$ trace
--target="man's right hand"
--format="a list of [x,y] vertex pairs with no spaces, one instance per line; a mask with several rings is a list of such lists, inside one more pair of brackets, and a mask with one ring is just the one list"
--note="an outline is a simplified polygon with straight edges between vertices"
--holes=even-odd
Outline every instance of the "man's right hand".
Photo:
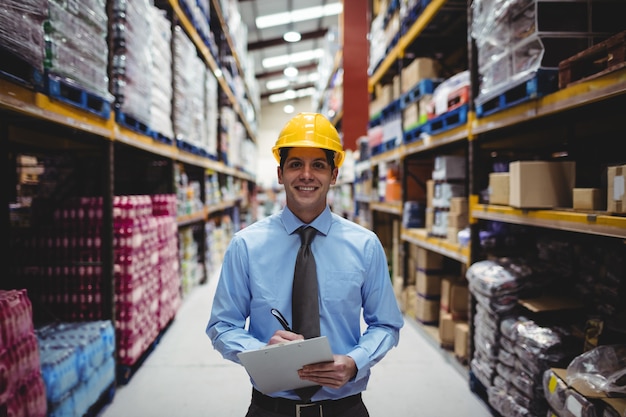
[[296,340],[304,340],[304,336],[296,333],[284,330],[277,330],[269,340],[268,345],[278,344],[279,343],[283,343]]

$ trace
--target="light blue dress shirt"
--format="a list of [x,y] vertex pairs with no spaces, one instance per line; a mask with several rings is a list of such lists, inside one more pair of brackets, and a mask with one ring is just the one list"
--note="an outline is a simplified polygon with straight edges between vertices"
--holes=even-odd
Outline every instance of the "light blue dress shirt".
[[[320,295],[320,318],[321,334],[327,336],[334,354],[350,355],[355,361],[358,369],[356,377],[339,389],[323,387],[313,396],[312,401],[342,398],[362,392],[366,388],[372,366],[399,342],[399,331],[404,321],[394,294],[384,250],[378,238],[373,232],[335,214],[328,207],[310,225],[319,230],[311,245],[316,262]],[[269,310],[276,307],[291,324],[291,301],[293,274],[296,256],[300,245],[300,236],[294,231],[304,224],[286,207],[281,211],[248,226],[235,234],[225,254],[208,325],[206,331],[214,346],[226,359],[240,364],[236,353],[263,347],[281,326]],[[270,394],[278,397],[298,399],[294,391],[285,391]],[[361,322],[367,325],[361,332]]]

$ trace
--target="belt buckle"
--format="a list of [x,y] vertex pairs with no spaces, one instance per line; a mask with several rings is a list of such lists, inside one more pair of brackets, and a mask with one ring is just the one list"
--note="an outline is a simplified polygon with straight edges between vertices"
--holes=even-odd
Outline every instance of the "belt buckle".
[[318,407],[319,414],[318,415],[319,417],[323,417],[323,412],[322,405],[320,404],[314,403],[310,403],[308,404],[296,404],[296,417],[301,417],[301,413],[302,409],[307,409],[311,407]]

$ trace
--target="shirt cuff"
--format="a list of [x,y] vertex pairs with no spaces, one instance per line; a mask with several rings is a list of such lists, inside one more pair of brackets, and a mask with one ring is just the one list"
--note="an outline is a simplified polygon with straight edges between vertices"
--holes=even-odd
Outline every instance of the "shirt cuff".
[[356,381],[368,376],[369,375],[370,365],[369,356],[365,350],[359,347],[348,353],[348,355],[354,360],[357,367],[357,373],[354,379]]

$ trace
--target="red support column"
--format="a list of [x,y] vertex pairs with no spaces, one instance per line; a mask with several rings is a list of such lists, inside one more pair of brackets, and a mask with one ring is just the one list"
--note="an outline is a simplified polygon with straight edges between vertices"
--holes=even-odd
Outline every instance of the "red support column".
[[341,125],[341,130],[343,134],[344,149],[357,150],[357,139],[367,134],[369,113],[368,72],[367,74],[369,47],[367,36],[369,29],[369,21],[368,0],[343,0],[343,23],[342,27],[343,43],[343,113]]

